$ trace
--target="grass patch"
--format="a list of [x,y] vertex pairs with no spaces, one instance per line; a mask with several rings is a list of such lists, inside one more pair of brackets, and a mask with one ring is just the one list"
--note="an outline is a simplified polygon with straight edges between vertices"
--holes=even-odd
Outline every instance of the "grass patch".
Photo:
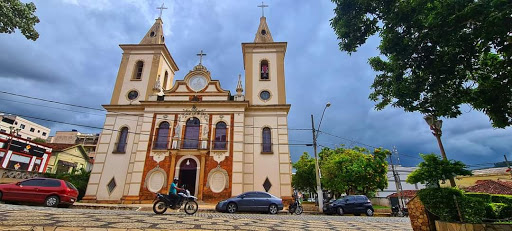
[[378,205],[373,205],[373,208],[376,209],[392,209],[390,207]]

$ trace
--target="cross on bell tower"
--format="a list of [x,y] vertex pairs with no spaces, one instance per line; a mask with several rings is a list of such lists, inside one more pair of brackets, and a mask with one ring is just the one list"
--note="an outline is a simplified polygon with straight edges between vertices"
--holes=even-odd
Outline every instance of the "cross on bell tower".
[[262,0],[262,4],[257,6],[257,7],[261,7],[262,9],[262,17],[264,17],[264,8],[269,6],[267,4],[266,6]]
[[160,17],[161,19],[162,14],[164,9],[169,9],[166,7],[164,7],[164,3],[163,2],[161,6],[156,8],[157,9],[161,10],[160,11],[159,19]]
[[205,53],[204,54],[202,49],[200,52],[201,53],[195,54],[200,57],[200,60],[199,65],[202,65],[202,60],[203,56],[204,56],[208,55]]

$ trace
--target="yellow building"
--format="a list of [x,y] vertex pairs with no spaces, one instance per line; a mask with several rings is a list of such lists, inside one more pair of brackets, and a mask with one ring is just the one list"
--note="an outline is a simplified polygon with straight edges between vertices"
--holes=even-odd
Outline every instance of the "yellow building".
[[245,71],[245,96],[240,75],[235,95],[221,87],[220,83],[202,63],[203,51],[199,55],[199,63],[181,79],[173,81],[179,70],[164,41],[162,21],[159,17],[139,44],[120,45],[123,54],[110,104],[103,107],[108,111],[96,152],[96,158],[84,200],[93,202],[136,203],[153,201],[155,192],[167,193],[170,182],[175,178],[179,178],[179,185],[186,185],[192,194],[205,201],[219,201],[247,191],[266,191],[285,200],[291,199],[291,164],[288,142],[287,116],[291,106],[286,102],[284,61],[287,42],[274,42],[265,18],[261,16],[254,42],[241,44]]
[[44,145],[52,148],[52,154],[49,160],[47,168],[47,173],[71,173],[76,170],[83,169],[89,171],[91,168],[90,158],[88,156],[83,146],[74,144],[65,144],[49,143]]

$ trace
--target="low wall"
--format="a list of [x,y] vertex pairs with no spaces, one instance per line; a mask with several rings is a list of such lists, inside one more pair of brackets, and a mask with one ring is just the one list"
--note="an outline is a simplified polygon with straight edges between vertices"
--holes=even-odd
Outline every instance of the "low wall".
[[18,170],[0,168],[0,183],[11,183],[18,182],[22,180],[38,177],[42,177],[44,175],[41,173],[37,172],[33,172]]
[[435,225],[432,221],[432,219],[428,216],[427,211],[424,206],[420,200],[418,196],[414,196],[407,204],[407,206],[411,223],[411,225],[414,231],[435,231]]
[[482,224],[478,224],[458,223],[454,223],[439,221],[435,221],[435,223],[437,231],[450,231],[454,230],[461,231],[501,231],[512,230],[512,224],[494,224],[490,223]]
[[391,207],[391,204],[389,199],[384,197],[385,198],[379,197],[374,197],[376,198],[371,198],[370,200],[373,206],[374,205],[378,205],[382,206]]

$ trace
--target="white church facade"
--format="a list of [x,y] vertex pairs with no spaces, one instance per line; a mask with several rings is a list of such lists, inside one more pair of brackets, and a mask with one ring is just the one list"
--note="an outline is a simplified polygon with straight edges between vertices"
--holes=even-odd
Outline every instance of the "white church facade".
[[120,45],[123,54],[110,104],[103,106],[107,111],[104,127],[99,139],[95,162],[83,201],[103,203],[141,203],[153,201],[156,192],[167,193],[171,182],[175,177],[179,179],[179,185],[184,185],[201,200],[215,202],[249,191],[266,191],[285,200],[291,200],[291,163],[288,141],[288,113],[291,107],[286,103],[284,62],[287,42],[274,42],[265,18],[261,16],[258,30],[253,43],[241,43],[245,73],[245,90],[239,77],[235,95],[222,88],[220,83],[201,61],[180,80],[173,81],[179,69],[165,43],[161,18],[158,18],[139,44]]

